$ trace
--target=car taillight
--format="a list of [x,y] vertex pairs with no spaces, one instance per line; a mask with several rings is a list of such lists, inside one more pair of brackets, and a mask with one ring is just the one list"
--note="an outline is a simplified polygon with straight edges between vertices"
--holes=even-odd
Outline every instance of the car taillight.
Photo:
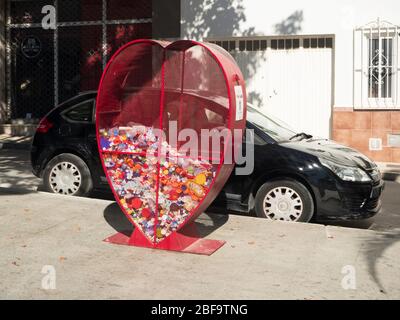
[[40,122],[37,128],[37,132],[40,133],[46,133],[54,126],[47,118],[43,118]]

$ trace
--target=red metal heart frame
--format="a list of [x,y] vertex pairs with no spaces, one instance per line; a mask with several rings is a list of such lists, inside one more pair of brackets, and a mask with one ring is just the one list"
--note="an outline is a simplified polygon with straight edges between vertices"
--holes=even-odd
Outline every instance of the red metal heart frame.
[[[234,129],[245,129],[246,102],[245,84],[240,70],[232,57],[220,47],[212,44],[183,40],[172,43],[152,40],[136,40],[119,49],[110,60],[104,72],[99,86],[96,111],[96,126],[98,146],[103,167],[110,186],[119,205],[132,224],[143,234],[152,246],[158,245],[191,221],[195,219],[211,204],[226,182],[234,166],[233,161],[226,162],[227,154],[234,154],[234,148],[243,141],[232,142]],[[173,133],[175,127],[177,135],[185,129],[190,129],[199,137],[201,142],[208,140],[208,144],[198,146],[198,155],[194,156],[185,148],[187,140],[175,139]],[[217,148],[212,144],[214,135],[223,129],[229,133],[228,141],[219,138]],[[203,135],[204,129],[215,130],[206,139]]]

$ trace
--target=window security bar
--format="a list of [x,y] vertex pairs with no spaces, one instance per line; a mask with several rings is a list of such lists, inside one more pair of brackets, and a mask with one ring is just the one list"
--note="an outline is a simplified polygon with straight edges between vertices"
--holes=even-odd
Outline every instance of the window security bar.
[[354,107],[360,109],[395,109],[400,108],[399,99],[399,70],[399,36],[400,28],[386,21],[383,21],[378,18],[377,20],[354,30]]

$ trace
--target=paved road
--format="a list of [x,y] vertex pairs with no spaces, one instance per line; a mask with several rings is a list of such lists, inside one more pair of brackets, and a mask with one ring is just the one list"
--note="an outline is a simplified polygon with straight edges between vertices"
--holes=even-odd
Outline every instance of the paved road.
[[[37,190],[41,183],[40,179],[38,179],[31,174],[31,170],[29,158],[29,154],[27,151],[11,150],[0,150],[0,188],[15,188],[27,190]],[[352,228],[367,229],[379,231],[389,231],[400,227],[400,184],[395,182],[387,181],[383,199],[383,208],[381,213],[377,216],[369,220],[350,222],[330,223],[330,225],[334,225]],[[113,200],[109,195],[99,193],[93,196],[100,199]]]

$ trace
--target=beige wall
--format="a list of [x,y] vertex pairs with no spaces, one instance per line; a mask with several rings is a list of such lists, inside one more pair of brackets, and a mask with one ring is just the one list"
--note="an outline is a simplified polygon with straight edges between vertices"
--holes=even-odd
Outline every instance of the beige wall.
[[5,120],[6,102],[5,79],[5,69],[6,65],[5,60],[6,45],[5,40],[5,20],[6,22],[5,13],[5,1],[1,0],[0,3],[0,123],[3,123]]

